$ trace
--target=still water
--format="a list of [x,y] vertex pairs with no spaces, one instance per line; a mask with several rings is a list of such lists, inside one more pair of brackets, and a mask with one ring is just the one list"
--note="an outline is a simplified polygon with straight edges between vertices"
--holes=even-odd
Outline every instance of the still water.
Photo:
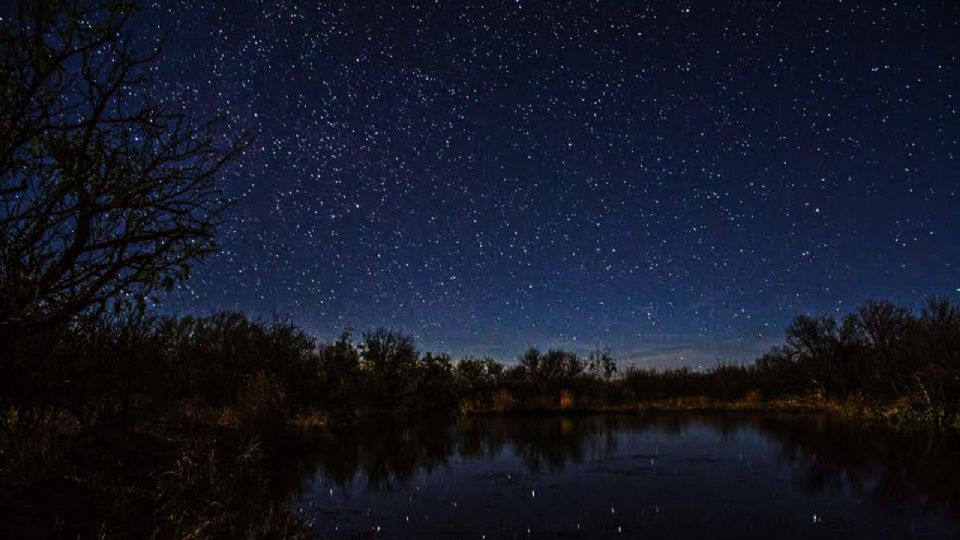
[[426,421],[367,424],[339,434],[322,448],[315,461],[303,472],[293,509],[322,538],[674,538],[960,538],[960,445],[955,434],[895,431],[884,427],[820,417],[701,415],[657,415],[649,416],[569,416],[479,417],[447,421]]

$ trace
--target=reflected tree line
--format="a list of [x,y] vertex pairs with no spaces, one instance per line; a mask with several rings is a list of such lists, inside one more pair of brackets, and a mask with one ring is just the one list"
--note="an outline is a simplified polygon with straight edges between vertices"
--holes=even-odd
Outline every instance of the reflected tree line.
[[956,459],[960,446],[960,438],[955,431],[897,431],[881,425],[822,418],[815,420],[779,420],[765,418],[756,420],[756,428],[781,444],[782,458],[796,466],[795,479],[802,488],[811,494],[830,490],[851,489],[882,508],[893,510],[913,509],[923,512],[942,511],[953,519],[960,518],[960,471]]
[[[323,451],[304,463],[304,469],[317,471],[328,481],[341,487],[389,490],[406,488],[420,475],[445,468],[453,457],[488,461],[508,452],[520,458],[526,472],[561,471],[567,466],[597,460],[616,453],[620,436],[655,432],[673,438],[692,428],[707,428],[723,437],[731,437],[745,429],[754,430],[779,445],[778,459],[792,466],[794,486],[811,495],[849,490],[869,501],[879,509],[940,512],[955,520],[960,519],[960,471],[955,459],[960,447],[960,436],[950,431],[930,432],[894,430],[886,426],[822,416],[768,415],[704,415],[653,413],[639,416],[562,415],[506,417],[468,417],[450,421],[436,419],[419,422],[377,422],[357,426],[323,447]],[[305,489],[307,485],[291,486],[294,492]]]
[[[196,116],[176,99],[159,100],[147,90],[163,41],[135,24],[135,5],[105,0],[19,0],[0,24],[0,512],[50,524],[61,535],[75,537],[79,531],[127,529],[133,515],[148,528],[132,536],[234,536],[259,533],[238,495],[262,485],[272,462],[292,439],[303,439],[341,421],[383,413],[417,414],[500,413],[515,411],[635,408],[637,404],[682,399],[697,403],[743,400],[753,404],[798,397],[861,402],[877,409],[893,405],[925,421],[943,423],[956,413],[960,399],[960,308],[946,300],[932,299],[918,313],[887,302],[869,302],[840,322],[828,317],[799,316],[787,329],[786,344],[748,366],[725,365],[706,370],[619,369],[610,350],[598,350],[584,356],[572,351],[528,349],[514,363],[418,351],[412,336],[387,330],[347,333],[330,342],[319,341],[288,320],[257,321],[241,313],[217,313],[202,317],[161,315],[150,307],[187,278],[194,263],[217,251],[216,230],[229,206],[217,177],[242,156],[250,141],[246,136],[225,137],[216,122]],[[402,441],[376,439],[355,461],[369,465],[371,478],[401,478],[404,467],[449,455],[448,434],[414,449]],[[530,464],[560,465],[580,453],[578,445],[539,445],[540,427],[530,425],[527,432],[476,436],[477,452],[510,440]],[[376,456],[380,449],[409,448],[395,457]],[[24,500],[44,509],[34,520]],[[569,440],[562,422],[556,440]]]
[[497,417],[463,417],[459,421],[437,418],[417,421],[405,420],[380,420],[359,424],[341,433],[334,442],[325,444],[317,458],[317,466],[327,479],[341,486],[353,484],[362,476],[362,483],[373,489],[401,487],[411,481],[418,473],[431,471],[447,466],[452,456],[472,460],[487,460],[507,452],[520,458],[527,471],[562,470],[567,463],[585,461],[598,452],[611,453],[616,447],[615,427],[619,422],[613,417],[592,416],[572,417],[537,416]]

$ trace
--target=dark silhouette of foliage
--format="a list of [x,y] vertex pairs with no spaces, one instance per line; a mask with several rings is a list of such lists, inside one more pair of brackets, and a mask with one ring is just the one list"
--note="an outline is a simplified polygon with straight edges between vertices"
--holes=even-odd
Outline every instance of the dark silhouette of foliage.
[[453,372],[453,364],[449,355],[428,353],[418,360],[413,403],[415,408],[419,409],[439,411],[450,411],[456,408],[458,401],[456,382]]
[[927,302],[914,326],[911,342],[908,351],[916,357],[913,367],[917,370],[914,377],[921,393],[927,403],[944,403],[960,399],[960,306],[953,305],[947,299],[931,298]]
[[320,404],[329,407],[347,410],[357,406],[359,397],[358,392],[362,379],[363,374],[360,367],[360,352],[352,342],[352,336],[350,331],[345,331],[335,342],[321,345],[318,350],[318,370],[320,393]]
[[442,353],[419,354],[412,336],[382,329],[365,332],[356,344],[348,331],[332,342],[319,343],[287,320],[255,321],[239,313],[223,312],[204,317],[154,317],[136,303],[124,304],[116,311],[83,315],[63,328],[52,343],[45,343],[43,362],[17,363],[1,382],[3,407],[17,409],[20,423],[42,418],[51,409],[66,411],[83,426],[114,422],[133,424],[188,403],[208,407],[240,407],[244,396],[274,404],[280,420],[310,409],[351,412],[358,407],[404,412],[452,412],[467,401],[469,410],[491,410],[500,395],[516,402],[509,407],[557,406],[568,396],[568,405],[603,406],[689,397],[725,401],[763,401],[815,395],[832,400],[852,399],[878,407],[899,399],[914,408],[933,408],[950,414],[960,405],[960,312],[948,300],[930,300],[918,316],[905,309],[879,302],[868,302],[838,325],[831,317],[798,316],[786,330],[786,343],[747,365],[721,364],[702,371],[688,368],[656,370],[633,367],[618,371],[610,351],[596,351],[583,360],[571,351],[528,349],[514,366],[470,357],[457,361]]
[[412,336],[401,333],[381,329],[365,332],[360,346],[361,352],[361,368],[365,375],[368,400],[377,407],[400,408],[410,405],[409,400],[415,387],[418,356]]
[[608,382],[613,380],[619,371],[611,349],[609,348],[603,348],[591,352],[587,359],[587,371],[590,377],[594,379]]
[[[747,365],[721,364],[705,370],[618,368],[610,349],[595,350],[584,359],[571,350],[528,348],[514,366],[470,357],[455,362],[445,353],[418,353],[412,335],[381,329],[365,332],[357,343],[349,331],[331,343],[321,343],[288,320],[257,321],[237,312],[179,317],[153,315],[146,307],[146,297],[187,277],[192,264],[215,250],[214,232],[227,205],[216,180],[223,167],[242,153],[247,139],[222,144],[211,122],[155,101],[146,90],[150,68],[161,47],[140,54],[129,22],[134,10],[128,2],[107,0],[20,0],[13,20],[0,27],[0,488],[39,486],[44,478],[69,483],[78,500],[90,498],[93,482],[82,487],[76,478],[112,478],[113,485],[93,494],[105,500],[119,499],[130,514],[148,508],[154,528],[119,536],[263,536],[272,531],[252,522],[259,508],[241,508],[237,490],[258,491],[265,486],[264,465],[268,449],[284,440],[296,424],[325,424],[330,413],[351,417],[358,412],[427,413],[585,408],[684,401],[758,404],[768,400],[816,397],[819,403],[854,401],[876,409],[892,407],[904,415],[941,423],[960,412],[960,308],[945,299],[930,299],[918,314],[888,301],[868,301],[841,320],[800,314],[786,329],[785,344]],[[374,448],[393,461],[353,459],[374,482],[408,478],[422,461],[439,466],[450,452],[449,436],[413,448],[381,432]],[[528,462],[558,466],[581,455],[579,444],[542,444],[564,438],[570,426],[560,421],[539,435],[526,427],[510,437]],[[464,445],[496,452],[505,440],[481,440],[465,432]],[[193,507],[196,500],[224,500],[236,507]],[[88,530],[69,530],[71,537],[108,529],[93,519]],[[124,469],[127,463],[146,457],[155,461]],[[293,525],[280,518],[283,532]]]
[[550,401],[560,400],[560,390],[579,386],[586,369],[586,365],[577,355],[572,352],[556,349],[552,349],[545,353],[541,353],[539,349],[531,347],[519,358],[519,363],[511,375],[513,380],[527,391],[522,397],[526,399],[534,397],[544,398]]
[[96,0],[23,0],[17,3],[15,19],[0,29],[0,291],[0,329],[7,340],[25,327],[61,324],[92,307],[103,306],[122,295],[145,294],[185,278],[192,263],[215,250],[214,231],[226,203],[215,180],[220,169],[242,151],[245,142],[224,146],[217,142],[212,123],[155,101],[145,89],[150,66],[160,53],[159,49],[143,54],[137,52],[129,22],[133,9],[127,2]]
[[[786,343],[747,365],[722,364],[703,370],[687,368],[656,370],[633,367],[615,371],[612,353],[598,350],[583,360],[571,351],[528,349],[514,366],[470,357],[455,362],[445,354],[419,354],[412,336],[385,330],[366,331],[357,343],[348,331],[330,343],[319,343],[287,320],[257,321],[238,313],[224,312],[202,317],[155,317],[136,302],[118,304],[118,310],[83,313],[59,329],[54,340],[23,338],[20,343],[46,352],[42,362],[18,363],[24,370],[8,369],[14,378],[0,380],[4,414],[0,426],[0,480],[26,486],[49,474],[71,475],[80,435],[122,425],[133,434],[171,421],[231,426],[239,441],[282,441],[295,419],[311,414],[353,416],[355,411],[403,413],[440,413],[613,407],[646,404],[708,406],[726,403],[760,405],[766,401],[817,396],[841,403],[849,399],[878,409],[892,404],[906,420],[943,423],[960,411],[958,346],[960,342],[960,312],[949,301],[933,299],[918,314],[870,301],[838,325],[831,317],[798,316],[788,328]],[[195,493],[220,492],[215,471],[184,462],[183,474],[196,476]],[[165,497],[176,528],[193,526],[190,508]],[[217,436],[209,443],[217,447],[215,459],[228,463],[234,459]],[[550,466],[556,459],[542,448],[524,458]],[[391,471],[371,471],[371,479],[398,479]],[[406,461],[420,458],[399,455],[397,464],[402,470]],[[399,444],[385,439],[383,453]],[[164,481],[161,488],[169,493],[174,485]],[[482,448],[490,442],[469,440]]]
[[493,395],[497,388],[502,385],[505,371],[504,365],[489,358],[480,359],[471,357],[465,357],[456,363],[453,368],[456,386],[458,395],[465,399],[475,400],[485,407],[492,404]]

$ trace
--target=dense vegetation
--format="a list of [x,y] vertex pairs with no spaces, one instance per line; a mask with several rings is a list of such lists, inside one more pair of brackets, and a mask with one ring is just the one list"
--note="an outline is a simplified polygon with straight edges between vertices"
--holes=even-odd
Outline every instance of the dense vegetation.
[[364,332],[357,339],[348,331],[333,342],[319,342],[286,320],[255,321],[239,313],[222,312],[205,317],[157,317],[132,304],[115,312],[86,315],[55,331],[20,336],[3,367],[2,407],[17,411],[18,423],[36,422],[55,411],[84,426],[112,423],[134,425],[185,408],[236,411],[242,420],[272,426],[308,413],[312,416],[369,411],[449,413],[543,409],[586,409],[656,403],[679,398],[697,398],[716,402],[746,400],[758,403],[799,398],[858,403],[877,409],[895,403],[942,414],[953,413],[960,402],[960,308],[947,300],[930,299],[918,314],[886,301],[869,301],[839,322],[831,317],[798,316],[786,330],[785,344],[750,364],[722,364],[706,370],[688,369],[654,370],[631,366],[619,371],[610,350],[599,350],[582,357],[572,351],[528,349],[511,365],[469,356],[455,361],[446,353],[419,353],[411,335],[381,329]]
[[129,3],[106,0],[23,0],[0,28],[0,519],[18,535],[122,535],[169,537],[289,535],[299,528],[273,497],[265,471],[295,442],[322,432],[328,426],[363,414],[500,412],[544,410],[634,410],[640,407],[703,407],[841,403],[941,423],[954,415],[960,404],[960,309],[945,300],[930,300],[918,314],[887,302],[869,302],[843,320],[799,316],[787,330],[786,344],[748,366],[722,365],[705,371],[628,369],[619,371],[610,351],[600,350],[583,357],[571,351],[530,349],[508,366],[485,357],[454,360],[446,354],[420,353],[410,335],[384,330],[344,335],[332,342],[319,342],[287,320],[255,321],[240,313],[219,313],[206,317],[161,317],[146,310],[147,301],[186,278],[193,263],[216,250],[215,229],[230,202],[223,198],[216,177],[249,143],[244,137],[226,145],[212,123],[154,99],[144,90],[157,49],[140,55],[128,22],[135,11]]
[[[649,408],[838,408],[914,422],[950,424],[960,408],[960,308],[946,300],[933,299],[917,313],[888,302],[869,301],[839,322],[830,317],[798,316],[786,329],[785,343],[752,363],[719,365],[710,369],[652,370],[634,366],[618,369],[610,350],[595,351],[584,357],[571,351],[527,349],[513,364],[469,356],[455,361],[445,354],[419,352],[411,335],[379,329],[320,343],[287,320],[255,321],[239,313],[218,313],[204,317],[156,317],[137,304],[119,302],[117,310],[85,314],[58,328],[21,333],[5,343],[0,392],[0,474],[5,485],[29,490],[54,478],[78,478],[95,473],[99,481],[114,482],[108,496],[123,499],[120,492],[137,494],[129,508],[163,508],[165,513],[152,518],[153,530],[181,533],[188,527],[238,526],[238,517],[176,506],[186,499],[211,496],[209,489],[232,494],[231,486],[262,482],[256,472],[242,473],[252,466],[263,467],[279,449],[358,416],[416,413],[457,414],[552,410],[637,410]],[[106,447],[121,462],[145,462],[107,473],[89,458]],[[147,467],[149,480],[131,488],[129,475],[141,476],[138,467]],[[229,481],[211,475],[231,462]],[[106,486],[83,485],[75,497]],[[161,482],[175,473],[178,483]]]
[[[286,320],[256,321],[238,313],[219,313],[204,317],[157,317],[135,304],[121,304],[117,311],[86,314],[59,328],[20,334],[5,344],[0,404],[0,498],[41,499],[46,507],[51,488],[67,495],[63,506],[76,512],[44,518],[108,528],[135,512],[148,512],[144,531],[160,536],[293,532],[297,527],[265,489],[257,511],[277,505],[272,521],[244,521],[246,500],[197,509],[190,501],[215,499],[229,501],[240,491],[267,484],[264,470],[293,443],[326,431],[329,426],[362,416],[435,413],[440,415],[552,410],[633,411],[654,408],[802,408],[835,408],[869,414],[889,414],[895,419],[938,424],[953,423],[960,406],[960,308],[946,300],[929,300],[918,314],[887,302],[869,301],[839,322],[829,317],[798,316],[787,328],[785,344],[752,363],[706,369],[651,370],[633,366],[620,370],[607,349],[582,357],[572,351],[528,349],[513,363],[468,357],[453,361],[447,354],[419,353],[411,336],[380,329],[321,343]],[[93,499],[117,503],[113,514],[83,512],[77,501]]]

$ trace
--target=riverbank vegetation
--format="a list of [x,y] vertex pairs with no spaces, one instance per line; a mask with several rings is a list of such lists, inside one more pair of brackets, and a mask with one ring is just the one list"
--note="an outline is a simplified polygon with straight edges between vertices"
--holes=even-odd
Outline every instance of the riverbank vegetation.
[[[544,412],[641,412],[654,410],[821,411],[885,418],[891,422],[947,426],[954,424],[960,403],[960,308],[946,300],[932,299],[917,313],[888,302],[868,301],[839,322],[829,317],[798,316],[787,328],[784,344],[751,363],[660,370],[618,365],[609,349],[581,355],[569,350],[529,348],[512,364],[473,356],[455,360],[445,353],[419,352],[412,336],[382,329],[343,335],[330,342],[319,341],[286,320],[257,321],[239,313],[223,312],[203,317],[154,316],[141,305],[117,303],[117,310],[82,314],[64,325],[18,334],[4,351],[0,452],[5,502],[59,493],[66,514],[46,517],[77,525],[94,515],[100,527],[121,526],[111,521],[144,512],[145,531],[174,536],[265,525],[240,519],[237,505],[226,503],[235,489],[265,481],[262,472],[300,441],[329,436],[331,426],[373,416],[488,414]],[[78,501],[117,500],[117,515],[85,512]],[[268,526],[295,530],[295,522],[279,517]],[[183,501],[216,500],[218,504],[200,508]]]
[[855,405],[866,412],[908,410],[941,423],[957,411],[960,395],[960,307],[947,300],[930,299],[918,313],[886,301],[868,301],[838,322],[831,317],[798,316],[787,328],[784,343],[753,362],[721,364],[705,369],[653,369],[616,363],[611,350],[596,350],[584,356],[570,350],[529,348],[512,363],[468,356],[455,360],[445,353],[419,352],[412,336],[379,328],[354,335],[347,331],[331,342],[318,341],[287,320],[257,321],[240,313],[222,312],[203,317],[154,316],[141,306],[127,305],[115,312],[84,315],[57,329],[18,336],[7,357],[20,360],[5,363],[3,398],[9,416],[24,424],[41,422],[55,411],[78,425],[135,424],[179,412],[194,417],[216,415],[220,423],[233,424],[253,432],[289,423],[303,427],[336,418],[367,414],[528,412],[542,410],[627,410],[649,408],[749,408],[754,407],[843,408]]
[[439,415],[549,411],[640,411],[653,408],[851,410],[921,423],[951,424],[960,404],[960,310],[946,300],[929,300],[917,314],[888,302],[869,302],[843,320],[800,315],[787,329],[786,344],[750,364],[663,370],[617,365],[611,351],[526,350],[515,362],[418,351],[412,336],[381,328],[320,342],[287,320],[259,321],[237,312],[177,317],[155,313],[146,307],[187,277],[193,264],[217,250],[215,231],[229,205],[216,178],[243,153],[250,141],[242,135],[229,142],[212,122],[175,107],[176,99],[159,102],[144,91],[159,51],[153,43],[144,54],[129,23],[135,11],[127,2],[23,0],[0,31],[0,518],[12,536],[254,537],[295,535],[305,531],[286,511],[268,471],[302,441],[329,435],[329,427],[363,416],[435,413]]

